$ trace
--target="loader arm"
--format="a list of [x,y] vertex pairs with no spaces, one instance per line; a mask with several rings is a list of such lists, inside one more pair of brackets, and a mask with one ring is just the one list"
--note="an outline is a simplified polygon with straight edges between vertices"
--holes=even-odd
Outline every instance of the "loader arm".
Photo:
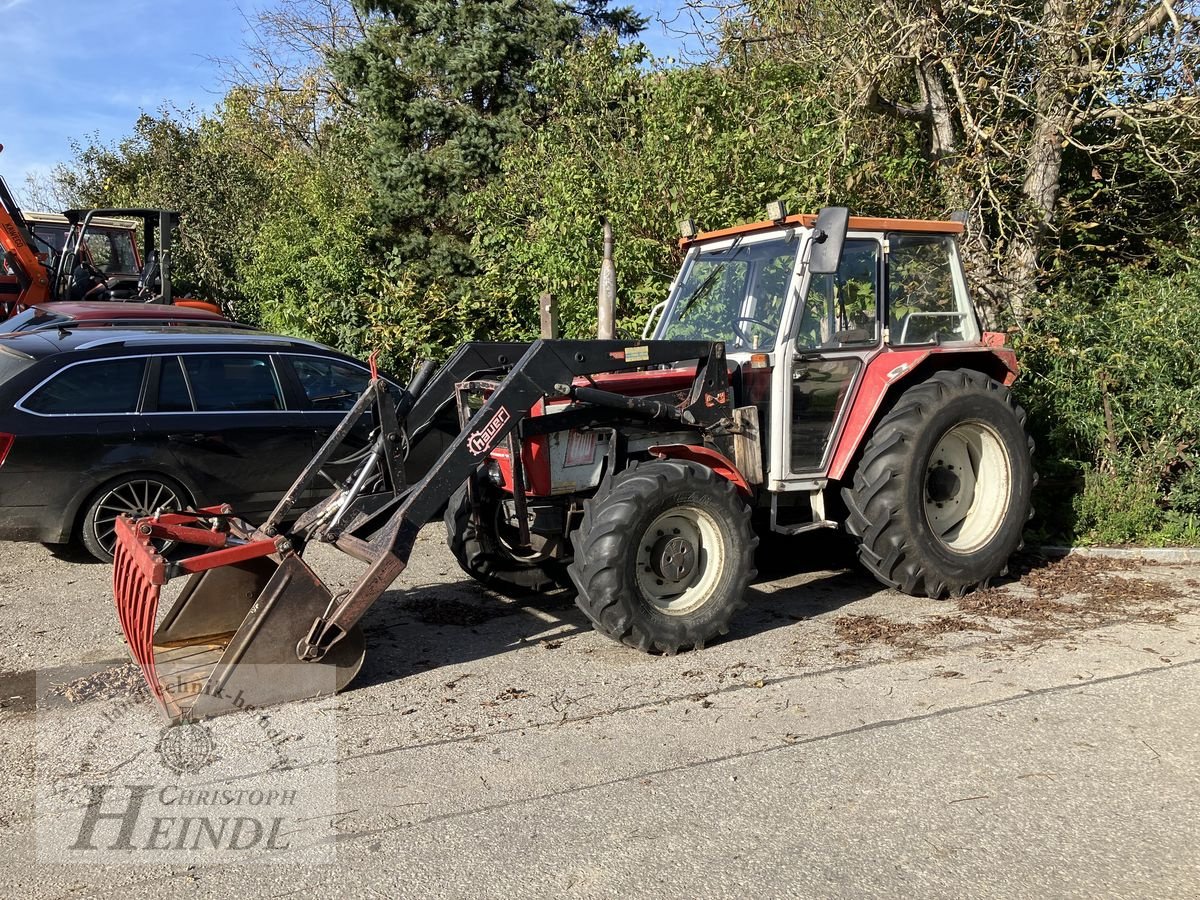
[[[531,344],[466,344],[436,372],[424,366],[407,389],[399,392],[382,378],[373,380],[261,527],[246,523],[225,506],[187,512],[163,511],[137,521],[117,519],[113,594],[125,637],[163,714],[173,721],[329,694],[347,685],[361,666],[365,647],[359,620],[407,566],[418,532],[480,464],[529,417],[532,407],[545,398],[568,397],[602,415],[669,420],[673,429],[694,429],[719,447],[727,438],[731,404],[724,344],[704,341],[537,341]],[[429,427],[449,403],[469,391],[483,391],[487,398],[420,481],[408,485],[404,472],[405,436]],[[676,363],[695,363],[690,389],[678,404],[632,398],[573,383],[577,378]],[[290,526],[284,524],[292,507],[368,411],[374,415],[373,443],[356,451],[355,471]],[[336,597],[301,557],[312,541],[328,543],[366,562],[368,567],[349,591]],[[156,539],[205,548],[202,553],[170,562],[155,550]],[[164,619],[157,616],[162,587],[174,577],[190,578]],[[537,417],[540,424],[560,417],[566,428],[576,417],[566,410]]]
[[10,314],[26,307],[50,299],[49,273],[36,252],[32,232],[4,179],[0,176],[0,247],[3,251],[4,260],[16,275],[18,290],[15,301],[11,303]]
[[[694,360],[699,363],[688,406],[703,406],[702,395],[728,394],[728,378],[723,345],[700,341],[665,341],[643,344],[645,353],[635,353],[633,362],[625,358],[631,345],[620,341],[534,341],[421,481],[404,493],[399,506],[371,541],[357,546],[355,554],[371,560],[367,570],[347,596],[316,621],[306,638],[298,645],[297,654],[303,660],[318,660],[350,630],[406,567],[419,529],[431,519],[450,495],[526,417],[531,407],[543,398],[571,394],[571,381],[577,377]],[[695,413],[686,409],[675,414],[695,417]],[[348,543],[333,541],[345,549]]]

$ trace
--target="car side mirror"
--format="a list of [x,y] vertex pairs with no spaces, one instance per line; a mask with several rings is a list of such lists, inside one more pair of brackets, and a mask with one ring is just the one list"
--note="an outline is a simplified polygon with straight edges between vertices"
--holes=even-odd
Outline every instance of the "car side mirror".
[[825,207],[820,210],[814,225],[809,258],[809,271],[815,275],[835,274],[838,270],[848,228],[849,209],[845,207]]

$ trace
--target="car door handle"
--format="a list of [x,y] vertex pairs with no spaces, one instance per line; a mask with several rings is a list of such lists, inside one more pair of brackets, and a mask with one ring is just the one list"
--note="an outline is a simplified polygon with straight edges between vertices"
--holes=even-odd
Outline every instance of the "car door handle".
[[192,433],[176,433],[168,434],[168,440],[175,442],[196,444],[205,440],[209,437],[206,433],[194,432]]

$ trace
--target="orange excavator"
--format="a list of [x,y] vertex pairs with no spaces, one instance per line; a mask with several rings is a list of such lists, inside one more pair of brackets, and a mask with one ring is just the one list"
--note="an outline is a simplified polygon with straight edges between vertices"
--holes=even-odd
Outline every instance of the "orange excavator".
[[4,180],[0,176],[0,248],[3,252],[3,266],[0,272],[0,316],[6,318],[29,306],[52,299],[51,273],[45,261],[46,257],[35,250],[35,240],[31,229]]

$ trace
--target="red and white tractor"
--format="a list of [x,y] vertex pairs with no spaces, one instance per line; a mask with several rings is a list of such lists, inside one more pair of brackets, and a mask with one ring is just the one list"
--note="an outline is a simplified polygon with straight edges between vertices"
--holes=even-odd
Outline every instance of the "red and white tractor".
[[[597,630],[640,649],[670,653],[702,646],[727,631],[753,577],[757,535],[844,527],[858,542],[860,560],[884,585],[937,598],[973,590],[1003,572],[1028,520],[1034,475],[1024,413],[1008,392],[1018,367],[1001,334],[981,332],[956,247],[957,222],[851,217],[844,208],[825,208],[818,216],[794,216],[685,237],[683,267],[643,339],[462,345],[436,372],[427,365],[399,395],[376,378],[268,520],[256,527],[224,508],[168,513],[118,524],[116,600],[130,647],[167,715],[175,719],[228,711],[234,694],[260,704],[340,690],[355,674],[365,651],[359,619],[405,568],[419,528],[444,507],[448,543],[465,571],[491,588],[514,594],[559,586],[570,589]],[[357,452],[355,469],[324,501],[288,525],[288,511],[364,416],[374,428],[371,445]],[[335,597],[301,557],[310,542],[323,540],[369,564],[354,588]],[[456,408],[462,428],[416,484],[404,477],[404,456]],[[193,576],[163,624],[154,627],[160,588],[172,576]],[[154,550],[159,539],[196,544],[208,552],[169,562]],[[286,664],[291,676],[254,677],[250,663]]]

